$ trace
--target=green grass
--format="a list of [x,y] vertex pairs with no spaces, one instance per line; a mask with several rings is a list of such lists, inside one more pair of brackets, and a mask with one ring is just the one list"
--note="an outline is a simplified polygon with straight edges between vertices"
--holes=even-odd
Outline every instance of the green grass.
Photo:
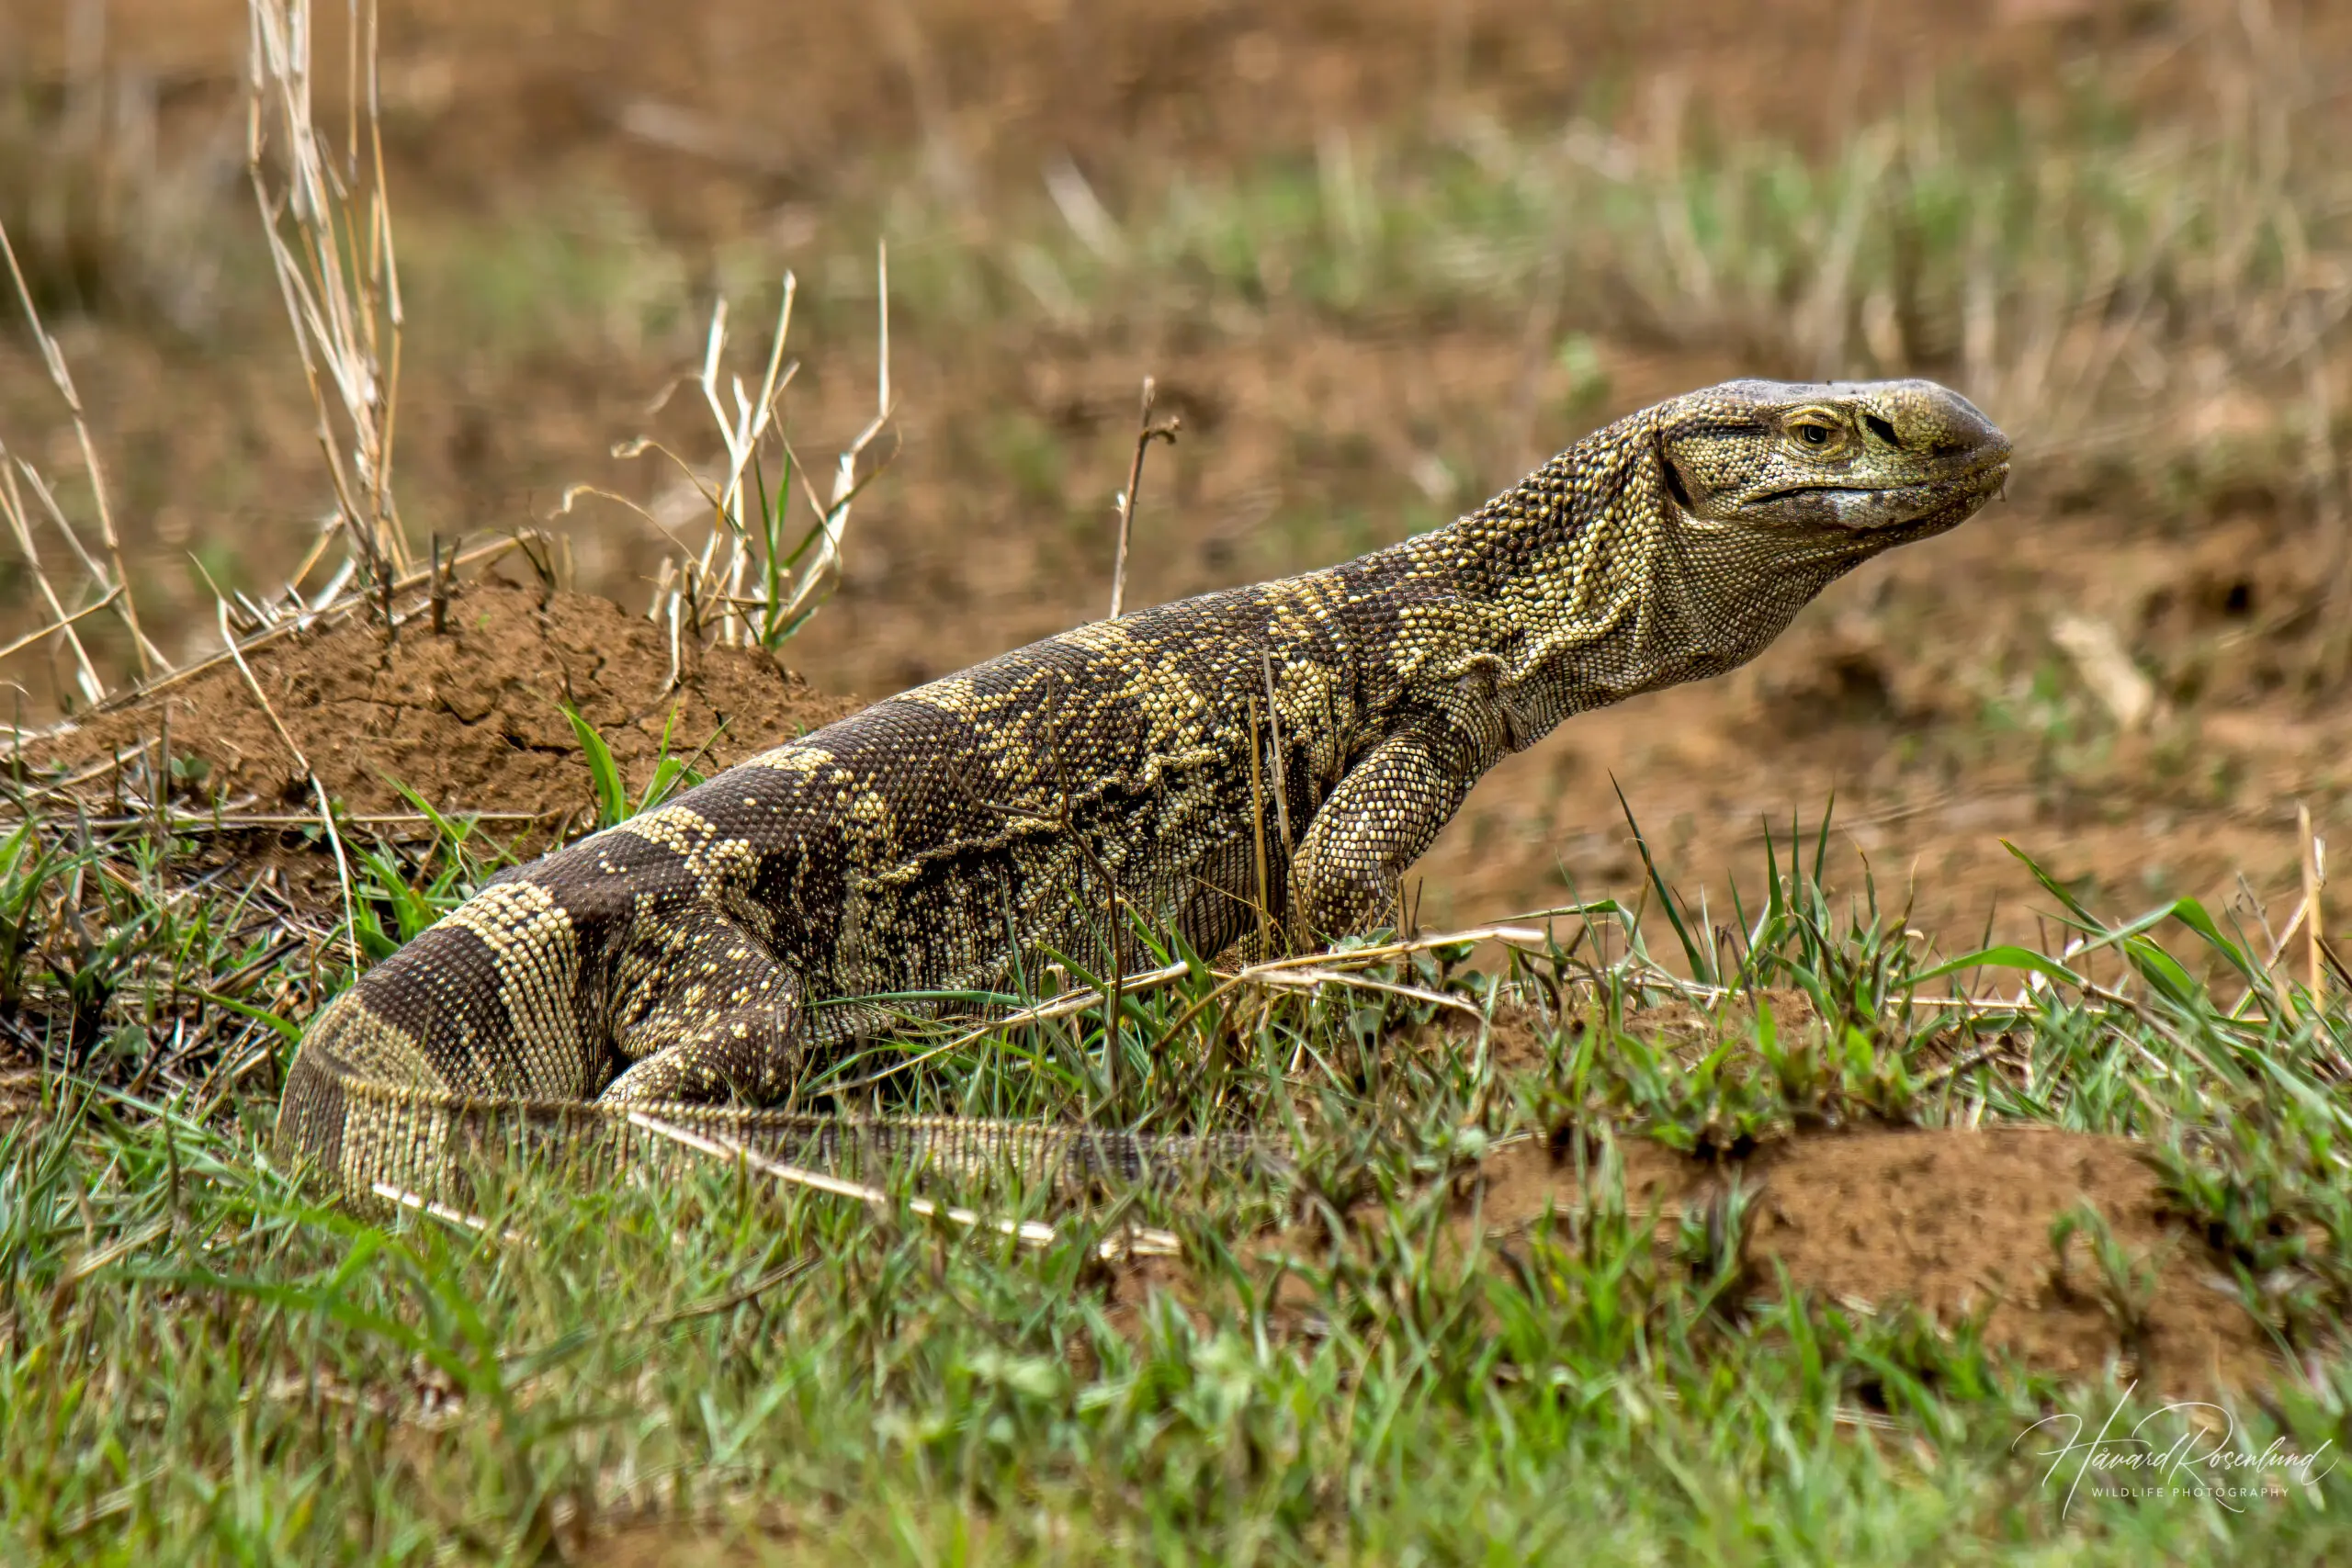
[[[38,1562],[550,1562],[628,1525],[747,1544],[779,1559],[1515,1562],[1569,1552],[1662,1562],[2324,1561],[2346,1550],[2342,1475],[2233,1513],[2211,1501],[2066,1498],[2013,1443],[2039,1418],[2153,1411],[2154,1396],[2058,1384],[1986,1348],[1975,1328],[1793,1296],[1745,1263],[1738,1199],[1657,1230],[1615,1179],[1620,1149],[1642,1139],[1725,1155],[1824,1127],[2020,1120],[2144,1139],[2174,1205],[2217,1244],[2250,1311],[2310,1371],[2236,1410],[2242,1443],[2312,1451],[2352,1432],[2352,1364],[2338,1348],[2352,1290],[2351,1117],[2336,1077],[2352,1015],[2282,987],[2194,903],[2111,926],[2045,885],[2067,945],[1939,958],[1867,897],[1844,906],[1818,885],[1819,835],[1780,848],[1732,912],[1691,910],[1657,880],[1645,915],[1603,903],[1500,971],[1440,947],[1368,971],[1396,989],[1220,990],[1209,970],[1124,996],[1118,1075],[1103,1072],[1102,1008],[900,1065],[888,1104],[1176,1126],[1287,1125],[1302,1139],[1298,1174],[1137,1194],[1076,1214],[994,1182],[963,1196],[1060,1225],[1042,1249],[704,1165],[671,1180],[578,1189],[542,1170],[483,1171],[476,1228],[422,1217],[370,1224],[293,1185],[268,1156],[266,1071],[228,1077],[254,1049],[281,1065],[291,1044],[279,1026],[348,976],[334,915],[274,904],[267,881],[205,868],[198,843],[40,820],[0,845],[6,1029],[49,1063],[0,1138],[0,1555]],[[1497,1247],[1451,1242],[1452,1186],[1486,1148],[1532,1134],[1593,1162],[1595,1199]],[[455,821],[433,841],[359,852],[356,907],[370,956],[458,897],[497,859]],[[2085,1213],[2052,1239],[2120,1314],[2144,1309],[2145,1267]],[[1183,1238],[1181,1288],[1149,1294],[1094,1257],[1107,1228],[1138,1216]],[[1464,1010],[1534,1010],[1544,1063],[1506,1071]],[[1699,1038],[1664,1036],[1644,1004],[1679,997],[1699,1007]],[[1956,981],[2011,1001],[1940,1005]]]

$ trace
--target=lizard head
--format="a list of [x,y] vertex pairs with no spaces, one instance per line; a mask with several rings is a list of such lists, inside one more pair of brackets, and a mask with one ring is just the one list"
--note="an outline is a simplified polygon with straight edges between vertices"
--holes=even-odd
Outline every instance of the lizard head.
[[1850,547],[1858,556],[1928,536],[1962,523],[2000,489],[2007,474],[2010,441],[1964,398],[1931,381],[1911,380],[1813,384],[1742,379],[1676,398],[1657,412],[1657,453],[1666,487],[1687,517],[1702,527],[1710,524]]

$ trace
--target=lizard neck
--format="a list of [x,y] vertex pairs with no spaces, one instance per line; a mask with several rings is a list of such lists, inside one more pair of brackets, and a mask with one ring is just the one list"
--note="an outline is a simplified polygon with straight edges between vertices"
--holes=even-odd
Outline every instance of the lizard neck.
[[1595,434],[1446,531],[1466,645],[1453,662],[1487,672],[1513,750],[1531,744],[1568,716],[1646,692],[1724,672],[1757,656],[1827,583],[1876,552],[1855,539],[1787,535],[1691,517],[1672,498],[1652,421],[1641,414]]

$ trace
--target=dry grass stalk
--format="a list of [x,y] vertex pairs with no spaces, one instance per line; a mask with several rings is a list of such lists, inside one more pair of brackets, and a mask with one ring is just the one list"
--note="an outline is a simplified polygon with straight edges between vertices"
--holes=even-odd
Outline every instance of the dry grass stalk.
[[64,1288],[97,1273],[123,1258],[158,1239],[169,1232],[173,1222],[167,1217],[153,1222],[140,1230],[124,1235],[107,1246],[87,1253],[60,1274],[59,1288]]
[[857,478],[857,467],[870,446],[888,425],[894,411],[889,378],[888,279],[887,246],[877,243],[877,393],[876,415],[838,456],[831,500],[822,512],[816,557],[804,567],[782,612],[771,609],[770,615],[795,628],[833,588],[839,578],[842,541],[851,502],[865,483]]
[[1115,499],[1118,526],[1113,590],[1107,619],[1118,619],[1122,615],[1133,518],[1146,452],[1156,439],[1174,444],[1182,421],[1176,415],[1156,424],[1153,418],[1156,391],[1155,378],[1146,376],[1141,387],[1137,432],[1126,484]]
[[[139,676],[144,680],[163,660],[143,634],[130,590],[106,483],[81,402],[61,348],[46,329],[4,225],[0,225],[0,258],[6,261],[17,297],[38,346],[50,379],[68,410],[89,484],[102,542],[111,567],[111,579],[84,550],[37,472],[18,459],[27,480],[35,486],[52,519],[102,591],[115,605],[130,633]],[[4,448],[0,448],[0,462],[7,461]]]
[[723,298],[715,304],[707,338],[705,361],[697,382],[727,454],[728,465],[716,508],[721,518],[731,523],[740,539],[743,533],[741,513],[743,488],[758,449],[774,424],[777,400],[797,366],[786,367],[783,360],[797,290],[797,277],[788,271],[783,278],[778,313],[759,394],[755,400],[744,400],[740,379],[732,383],[737,407],[732,421],[719,397],[720,363],[725,343],[727,303]]
[[[712,1157],[739,1162],[783,1182],[855,1200],[886,1213],[894,1204],[891,1194],[877,1188],[772,1160],[731,1140],[706,1136],[638,1111],[628,1113],[632,1124]],[[1055,1227],[1039,1222],[985,1215],[961,1207],[944,1205],[917,1195],[900,1200],[910,1211],[924,1217],[943,1219],[966,1229],[990,1229],[1035,1247],[1049,1247],[1059,1238]],[[1131,1256],[1174,1256],[1181,1250],[1178,1239],[1172,1233],[1136,1226],[1098,1247],[1098,1255],[1108,1260]]]
[[[676,467],[685,484],[648,505],[591,483],[570,486],[548,520],[569,516],[579,499],[593,496],[622,505],[653,528],[675,555],[662,562],[648,616],[672,625],[673,685],[681,670],[677,646],[682,630],[730,646],[752,645],[773,651],[818,609],[838,583],[842,541],[851,505],[873,475],[859,478],[859,465],[892,416],[888,337],[888,249],[877,249],[876,414],[839,455],[831,498],[819,497],[784,432],[777,408],[798,367],[784,358],[797,292],[797,277],[786,272],[770,346],[755,395],[724,367],[729,308],[723,298],[714,305],[701,367],[690,378],[709,409],[724,456],[719,468],[707,473],[659,442],[641,436],[615,445],[616,458],[659,454]],[[784,537],[796,483],[816,520],[794,544]],[[697,548],[675,531],[698,510],[709,519],[709,530]],[[770,491],[763,453],[772,443],[784,478]],[[651,405],[657,412],[671,395],[667,390]]]
[[[78,630],[81,621],[111,609],[126,625],[138,673],[145,677],[163,660],[141,630],[125,569],[107,491],[78,394],[59,345],[46,329],[6,230],[0,226],[0,254],[50,378],[73,422],[96,513],[106,561],[102,563],[84,545],[40,472],[0,442],[0,509],[50,616],[46,624],[0,649],[4,660],[53,636],[62,637],[72,651],[74,681],[84,702],[94,706],[107,699],[107,687]],[[35,517],[27,499],[28,488],[40,512],[65,541],[98,597],[71,613],[42,563],[35,540]]]
[[104,699],[107,691],[74,625],[77,617],[68,614],[41,563],[23,502],[22,492],[17,481],[17,469],[5,447],[0,447],[0,514],[4,514],[35,584],[51,616],[47,630],[62,636],[72,650],[84,700],[93,705]]
[[111,607],[117,595],[111,592],[98,602],[73,613],[62,620],[51,622],[0,647],[0,661],[26,649],[51,636],[69,631],[77,624]]
[[384,178],[378,92],[377,12],[374,0],[356,0],[348,96],[356,118],[361,102],[361,62],[365,59],[365,165],[355,121],[342,175],[313,123],[311,50],[314,26],[310,0],[249,0],[248,169],[277,279],[306,375],[343,531],[378,581],[387,583],[407,571],[411,556],[397,517],[391,485],[402,313],[396,252]]
[[2315,1007],[2321,996],[2324,974],[2323,965],[2324,863],[2324,841],[2315,833],[2308,802],[2299,801],[2297,805],[2306,947],[2306,977],[2308,989]]
[[1462,997],[1436,992],[1430,989],[1326,968],[1266,968],[1248,977],[1257,984],[1281,989],[1311,991],[1330,985],[1397,996],[1417,1001],[1463,1011],[1475,1019],[1484,1019],[1483,1010]]
[[[373,1195],[409,1210],[427,1215],[456,1227],[486,1236],[491,1234],[488,1223],[477,1217],[388,1183],[379,1181],[371,1185]],[[497,1238],[508,1245],[527,1247],[533,1245],[529,1237],[512,1230],[501,1230]]]

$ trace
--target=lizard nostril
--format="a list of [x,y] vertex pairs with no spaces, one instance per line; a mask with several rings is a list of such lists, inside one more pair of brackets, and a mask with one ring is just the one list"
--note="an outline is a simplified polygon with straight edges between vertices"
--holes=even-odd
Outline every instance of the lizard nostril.
[[1868,429],[1889,446],[1900,448],[1903,444],[1899,439],[1894,426],[1888,421],[1875,414],[1863,413],[1862,422]]

